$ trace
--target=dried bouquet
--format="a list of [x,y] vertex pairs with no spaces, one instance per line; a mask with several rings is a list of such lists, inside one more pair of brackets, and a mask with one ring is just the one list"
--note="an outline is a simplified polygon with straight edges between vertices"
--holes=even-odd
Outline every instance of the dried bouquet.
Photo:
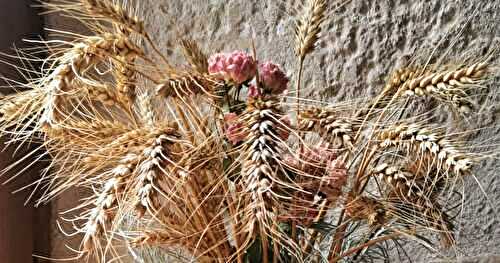
[[[174,65],[161,50],[133,9],[124,4],[109,0],[55,0],[43,4],[50,10],[61,11],[79,20],[95,34],[87,36],[57,31],[58,40],[39,41],[49,54],[37,71],[31,68],[39,59],[33,50],[19,51],[22,63],[15,67],[26,75],[27,83],[10,82],[21,92],[3,97],[0,102],[0,129],[10,139],[8,143],[37,145],[33,153],[20,157],[9,169],[29,158],[41,161],[50,160],[40,179],[33,183],[41,197],[36,204],[45,204],[67,190],[88,189],[87,194],[74,210],[80,214],[70,219],[65,213],[60,219],[71,222],[73,234],[66,228],[67,235],[80,235],[82,239],[76,255],[94,262],[123,261],[127,254],[138,261],[165,261],[159,258],[170,253],[187,262],[348,262],[388,260],[405,240],[415,242],[437,253],[442,249],[456,246],[455,224],[463,198],[461,188],[466,177],[482,176],[474,171],[484,159],[496,157],[495,135],[482,144],[474,144],[470,135],[488,127],[466,129],[463,124],[480,103],[491,103],[492,87],[499,72],[494,51],[457,62],[409,63],[407,67],[395,70],[380,94],[373,98],[330,103],[306,99],[301,96],[301,79],[307,56],[314,50],[329,9],[327,0],[305,0],[298,13],[295,30],[296,76],[287,76],[281,67],[260,57],[256,49],[206,55],[192,39],[182,34],[178,37],[187,65]],[[453,113],[453,125],[444,126],[434,115],[437,108]],[[430,102],[424,109],[408,110],[418,99]]]

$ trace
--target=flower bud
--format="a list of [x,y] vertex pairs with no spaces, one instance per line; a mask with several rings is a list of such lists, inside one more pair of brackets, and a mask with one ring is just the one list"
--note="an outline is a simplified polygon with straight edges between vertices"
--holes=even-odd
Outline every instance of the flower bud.
[[228,113],[224,115],[225,127],[225,134],[229,141],[234,145],[244,140],[246,136],[246,135],[243,131],[243,126],[238,117],[237,114],[233,113]]
[[261,83],[274,94],[281,94],[287,89],[287,85],[289,80],[284,73],[277,65],[270,62],[266,62],[259,65],[259,78]]

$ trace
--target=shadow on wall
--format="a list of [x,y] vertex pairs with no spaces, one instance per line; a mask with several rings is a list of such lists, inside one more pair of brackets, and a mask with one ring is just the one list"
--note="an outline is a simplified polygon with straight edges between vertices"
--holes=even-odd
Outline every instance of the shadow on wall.
[[[34,208],[32,203],[23,205],[31,191],[29,189],[13,195],[12,192],[30,183],[38,176],[41,166],[32,166],[29,172],[9,184],[0,186],[0,262],[7,263],[48,262],[32,257],[32,255],[47,255],[49,251],[49,236],[50,230],[49,225],[50,207]],[[0,0],[0,16],[3,20],[0,24],[0,52],[4,53],[13,54],[13,46],[24,47],[21,39],[26,38],[34,39],[39,38],[43,29],[43,19],[38,15],[39,11],[31,6],[36,2],[29,0]],[[2,87],[0,91],[3,95],[12,91],[7,82],[3,78],[22,80],[21,76],[13,68],[1,63],[0,68],[0,83]],[[12,155],[15,149],[11,147],[4,149],[5,138],[0,139],[2,151],[0,155],[0,171],[12,163]],[[3,175],[0,179],[2,183],[13,175],[15,171]],[[19,150],[16,154],[21,155],[25,154],[29,149],[24,148]],[[1,60],[6,60],[6,56],[1,56]],[[26,164],[31,163],[27,159]]]

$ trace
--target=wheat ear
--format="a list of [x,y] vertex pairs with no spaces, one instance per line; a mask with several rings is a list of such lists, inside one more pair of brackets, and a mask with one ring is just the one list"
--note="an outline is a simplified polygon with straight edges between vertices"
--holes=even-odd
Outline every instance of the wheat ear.
[[370,102],[356,113],[356,117],[367,116],[364,118],[368,119],[373,113],[373,109],[378,109],[386,107],[389,102],[387,99],[391,99],[400,89],[404,83],[419,74],[419,70],[412,68],[404,68],[396,70],[392,73],[390,78],[388,79],[382,92],[375,100]]
[[136,97],[136,86],[137,76],[136,71],[132,69],[134,61],[133,57],[128,59],[125,57],[118,57],[117,60],[119,61],[114,61],[114,65],[113,74],[116,82],[117,100],[121,102],[123,105],[127,105],[131,106],[133,104]]
[[409,151],[413,151],[417,153],[427,154],[433,159],[438,161],[437,165],[442,165],[445,171],[453,171],[458,177],[470,173],[474,161],[467,153],[463,151],[451,140],[444,135],[433,131],[417,124],[401,124],[382,131],[378,135],[378,137],[381,141],[380,145],[382,148],[397,147]]
[[318,41],[322,23],[325,19],[325,14],[327,6],[327,0],[307,0],[303,5],[302,13],[295,22],[295,34],[296,38],[295,45],[295,53],[299,60],[298,74],[297,79],[296,102],[297,103],[296,108],[297,120],[299,120],[300,108],[300,89],[303,67],[304,60],[307,55],[313,51],[317,42]]
[[349,196],[346,206],[345,211],[349,218],[356,220],[366,220],[369,225],[374,225],[381,226],[386,222],[387,218],[387,209],[385,205],[377,200],[373,198],[365,196]]
[[180,45],[182,48],[184,56],[191,66],[194,71],[203,74],[208,74],[208,58],[204,52],[203,52],[195,41],[189,38],[181,38]]
[[158,183],[162,176],[167,176],[170,171],[168,168],[176,165],[176,160],[172,159],[174,153],[178,154],[179,149],[175,150],[174,146],[175,142],[179,140],[179,135],[173,131],[169,132],[166,132],[152,139],[148,147],[143,150],[143,160],[139,165],[136,180],[137,182],[135,188],[136,194],[138,198],[136,205],[139,215],[143,215],[145,211],[155,214],[158,208],[158,202],[157,202],[159,187]]
[[111,132],[112,137],[102,138],[97,138],[92,135],[92,131],[86,130],[71,129],[63,124],[55,129],[51,129],[48,134],[51,140],[46,143],[49,151],[55,153],[53,162],[55,166],[61,165],[65,169],[55,169],[51,176],[59,183],[51,186],[50,192],[45,195],[42,199],[47,200],[71,186],[88,183],[86,179],[109,168],[110,161],[114,158],[124,156],[131,151],[139,153],[143,152],[144,148],[160,135],[176,131],[170,124],[160,124],[156,128],[144,127],[133,129],[127,128],[124,130],[117,129],[115,130],[103,129]]
[[[244,187],[245,197],[249,199],[248,201],[251,208],[251,216],[242,220],[246,223],[245,227],[250,235],[256,231],[260,233],[263,255],[268,256],[268,238],[271,237],[274,242],[285,245],[286,237],[282,237],[279,232],[272,234],[277,215],[270,208],[274,203],[281,199],[286,198],[285,189],[293,188],[292,183],[287,181],[283,174],[284,170],[281,166],[282,161],[281,157],[286,149],[284,142],[280,139],[279,130],[282,126],[279,121],[282,116],[278,101],[271,98],[249,100],[246,111],[243,116],[243,120],[245,128],[243,132],[248,131],[242,151],[242,174],[245,183]],[[297,250],[292,253],[298,253]]]
[[142,54],[142,51],[131,42],[122,36],[118,36],[110,34],[106,34],[102,36],[87,37],[76,43],[67,51],[54,61],[55,67],[52,72],[41,80],[40,89],[45,90],[46,94],[44,101],[44,112],[40,119],[40,123],[44,126],[52,127],[64,117],[64,111],[65,97],[79,91],[78,89],[86,91],[91,97],[101,101],[107,105],[114,104],[116,96],[111,92],[108,85],[97,83],[90,79],[85,78],[84,75],[89,68],[108,56],[120,56],[127,57]]
[[224,86],[223,82],[215,78],[205,74],[191,73],[181,73],[179,74],[174,74],[169,78],[164,80],[156,87],[156,91],[159,96],[166,97],[189,97],[198,94],[205,94],[212,98],[212,99],[217,98],[217,94],[220,88]]
[[468,95],[467,92],[472,88],[481,84],[488,72],[489,64],[488,62],[479,62],[469,66],[463,66],[456,69],[430,72],[426,72],[407,80],[402,84],[401,89],[398,94],[406,96],[416,95],[419,96],[430,96],[450,104],[457,108],[461,113],[468,113],[471,111],[472,103],[467,99]]
[[24,129],[30,124],[30,119],[35,115],[41,114],[41,109],[43,96],[43,92],[38,88],[33,89],[6,96],[0,99],[0,130],[5,130],[9,128],[13,128],[17,131]]
[[131,130],[128,126],[118,121],[112,121],[101,119],[94,119],[90,122],[84,120],[68,119],[64,124],[52,130],[48,133],[49,137],[53,138],[57,137],[61,138],[61,140],[65,141],[69,138],[65,138],[65,136],[72,138],[74,142],[90,140],[94,141],[97,140],[105,140],[107,139],[112,140],[116,137],[130,130]]
[[359,125],[355,120],[347,119],[339,116],[338,112],[336,112],[327,108],[318,108],[314,107],[303,111],[300,116],[299,128],[304,131],[313,131],[318,133],[324,141],[330,143],[330,148],[353,150],[353,140]]
[[106,18],[111,20],[111,21],[119,24],[131,31],[140,34],[145,34],[144,23],[138,17],[132,14],[125,9],[122,5],[114,3],[108,0],[80,0],[84,7],[87,11],[89,15],[91,15],[96,18]]
[[84,226],[80,231],[84,234],[82,241],[84,252],[89,252],[93,250],[97,251],[98,247],[96,247],[103,233],[106,229],[114,220],[116,214],[113,210],[123,193],[123,189],[125,182],[133,172],[138,161],[138,156],[135,154],[128,154],[120,161],[118,166],[111,171],[111,177],[105,181],[103,188],[97,195],[94,201],[94,208],[90,209],[87,220]]
[[313,51],[318,40],[321,29],[321,25],[325,19],[325,14],[327,6],[327,0],[306,0],[303,7],[302,13],[296,21],[295,33],[296,37],[295,52],[298,57],[302,60],[306,57],[305,56]]

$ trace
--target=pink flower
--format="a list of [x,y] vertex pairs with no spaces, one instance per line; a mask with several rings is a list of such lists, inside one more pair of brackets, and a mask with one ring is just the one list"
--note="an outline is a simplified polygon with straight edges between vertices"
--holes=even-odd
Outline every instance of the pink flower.
[[347,180],[347,170],[344,163],[341,161],[336,159],[336,160],[331,161],[328,165],[327,169],[329,181],[332,186],[335,186],[340,188],[346,184]]
[[302,158],[308,162],[318,164],[326,164],[336,159],[337,157],[336,153],[327,146],[328,145],[322,144],[318,144],[318,145],[311,148],[306,148],[302,154]]
[[248,92],[247,97],[250,98],[256,98],[261,96],[262,95],[260,89],[259,89],[254,85],[253,84],[248,87]]
[[254,77],[256,73],[257,69],[257,65],[252,56],[248,55],[248,54],[241,51],[235,51],[229,55],[229,56],[226,60],[226,70],[230,77],[235,83],[240,84]]
[[210,74],[218,76],[222,78],[226,77],[225,76],[226,60],[226,54],[222,53],[216,53],[209,58],[208,63],[209,65],[208,70]]
[[225,127],[225,134],[229,141],[234,145],[244,140],[247,134],[243,132],[243,126],[238,117],[237,114],[233,113],[228,113],[224,115]]
[[257,65],[252,56],[244,52],[240,51],[234,51],[233,53],[229,54],[218,53],[211,56],[208,61],[209,65],[209,73],[213,75],[218,76],[227,80],[232,81],[236,84],[240,84],[254,77],[257,69]]
[[281,94],[287,89],[287,85],[289,80],[284,73],[277,65],[269,62],[259,64],[259,76],[260,82],[264,84],[267,89],[271,90],[271,93],[277,94]]

